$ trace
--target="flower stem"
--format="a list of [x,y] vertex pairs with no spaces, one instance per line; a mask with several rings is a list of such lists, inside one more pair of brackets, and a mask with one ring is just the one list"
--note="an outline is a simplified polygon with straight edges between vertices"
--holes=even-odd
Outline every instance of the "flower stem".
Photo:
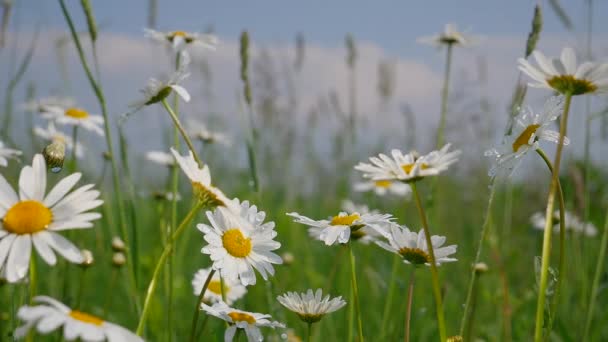
[[148,287],[141,316],[137,328],[136,332],[140,337],[142,334],[146,319],[149,311],[152,298],[157,285],[160,274],[163,267],[168,256],[171,252],[173,248],[173,245],[177,239],[196,215],[203,205],[201,202],[197,202],[170,237],[161,255],[158,260],[151,280]]
[[308,327],[307,332],[307,342],[311,342],[312,330],[312,324],[313,323],[309,322],[307,324]]
[[36,295],[37,281],[37,272],[35,258],[33,254],[30,258],[29,275],[29,302],[31,306],[33,303],[33,299]]
[[422,204],[419,193],[417,189],[416,183],[411,183],[411,187],[414,195],[417,208],[424,230],[427,245],[431,261],[430,266],[432,279],[434,298],[435,296],[436,312],[438,325],[440,336],[440,341],[446,341],[447,336],[446,333],[445,320],[439,278],[434,251],[432,244],[431,237],[426,216]]
[[72,173],[76,171],[77,169],[77,151],[78,131],[78,125],[74,125],[72,135],[72,145],[73,143],[72,150],[71,167],[71,171]]
[[442,147],[444,143],[444,134],[445,130],[447,113],[448,103],[449,82],[450,76],[451,65],[453,44],[447,44],[446,59],[444,81],[441,96],[441,109],[439,126],[437,132],[437,143],[436,148],[438,149]]
[[76,308],[80,308],[80,303],[81,305],[82,298],[84,291],[85,286],[86,272],[87,268],[82,268],[80,278],[78,293],[76,299],[75,306]]
[[[559,214],[560,218],[559,225],[560,228],[559,233],[560,242],[559,243],[558,276],[555,293],[551,305],[551,313],[549,316],[550,320],[548,326],[549,331],[550,331],[555,318],[558,303],[561,290],[561,284],[565,274],[565,228],[566,230],[565,221],[565,203],[561,183],[558,177],[557,186],[559,205]],[[537,147],[537,152],[545,162],[550,172],[554,170],[550,160],[543,150]]]
[[[203,301],[204,295],[210,283],[212,278],[216,271],[217,270],[211,270],[198,297],[193,318],[190,335],[189,342],[195,342],[196,330],[198,319],[201,308],[200,308]],[[223,287],[223,284],[220,286]]]
[[361,315],[359,298],[357,282],[356,276],[355,259],[354,254],[352,248],[352,239],[348,244],[350,257],[351,273],[351,281],[352,285],[355,308],[357,319],[358,328],[359,342],[363,342],[364,340]]
[[394,255],[394,256],[389,284],[388,293],[386,297],[382,318],[382,323],[380,331],[380,336],[379,340],[383,340],[387,333],[386,329],[386,325],[389,321],[388,316],[392,305],[396,284],[396,279],[398,271],[402,258],[398,255]]
[[560,123],[560,135],[556,153],[553,165],[552,179],[549,191],[547,202],[546,215],[543,242],[541,272],[540,277],[538,298],[537,303],[535,325],[535,331],[534,338],[535,342],[540,342],[543,338],[543,323],[546,294],[551,247],[551,239],[553,228],[553,214],[555,202],[555,196],[557,189],[559,173],[561,162],[562,151],[567,130],[568,117],[572,96],[571,94],[565,94],[566,97],[563,112]]
[[110,277],[110,281],[106,292],[104,304],[103,309],[103,317],[107,317],[109,308],[111,304],[111,300],[113,297],[112,295],[118,274],[118,268],[114,266],[112,269]]
[[192,152],[195,159],[201,168],[204,165],[198,155],[191,140],[187,134],[177,115],[165,99],[164,98],[161,102],[163,106],[169,114],[176,128],[178,129],[189,148]]
[[406,312],[405,327],[405,331],[404,342],[410,342],[410,330],[411,314],[413,298],[413,294],[415,279],[415,270],[416,272],[415,265],[412,270],[408,287],[407,306]]

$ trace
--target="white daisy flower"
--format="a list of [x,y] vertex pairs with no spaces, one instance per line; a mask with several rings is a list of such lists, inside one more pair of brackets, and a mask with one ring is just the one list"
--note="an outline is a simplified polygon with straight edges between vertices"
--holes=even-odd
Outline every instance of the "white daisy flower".
[[176,31],[162,32],[147,28],[144,31],[145,36],[164,45],[170,46],[172,48],[177,51],[182,50],[188,46],[199,46],[211,49],[215,49],[218,42],[218,38],[214,35],[183,31]]
[[39,99],[35,99],[24,103],[19,107],[24,111],[28,112],[41,113],[46,112],[49,107],[60,107],[64,108],[75,107],[76,103],[73,98],[56,97],[52,96]]
[[33,327],[41,334],[45,335],[54,332],[63,326],[63,338],[68,341],[77,340],[87,342],[99,342],[103,341],[114,342],[143,342],[144,340],[130,331],[118,325],[105,321],[100,318],[94,316],[77,310],[73,310],[62,303],[48,296],[36,296],[33,300],[40,305],[30,306],[27,305],[20,308],[17,315],[25,324],[16,330],[14,335],[18,338],[24,338]]
[[388,214],[379,214],[352,212],[353,213],[341,212],[336,216],[331,217],[327,220],[314,220],[294,212],[286,214],[295,218],[294,222],[304,224],[310,227],[310,235],[318,240],[322,241],[328,246],[337,243],[343,244],[349,242],[351,235],[353,240],[366,235],[361,233],[355,233],[359,230],[366,228],[379,233],[383,230],[385,226],[391,224],[392,215]]
[[[351,232],[351,239],[366,245],[373,242],[386,235],[389,228],[389,225],[384,224],[374,228],[367,226],[364,227]],[[372,214],[376,215],[380,213],[378,210],[370,210],[368,206],[363,204],[356,204],[349,200],[344,200],[341,205],[341,209],[346,212],[356,212],[360,214]],[[308,228],[309,236],[316,240],[323,241],[320,236],[323,231],[323,228],[315,227]]]
[[[50,142],[59,141],[65,144],[66,149],[70,150],[74,148],[74,143],[72,137],[71,137],[56,129],[54,123],[50,121],[46,129],[41,127],[34,127],[34,134],[46,141]],[[76,145],[76,158],[83,158],[85,149],[81,143],[77,142]]]
[[[422,264],[430,266],[431,258],[427,246],[424,229],[421,229],[418,233],[410,231],[406,226],[391,225],[390,233],[387,237],[389,244],[381,241],[375,242],[381,247],[388,251],[401,255],[405,263],[417,266]],[[457,246],[453,245],[442,247],[446,240],[444,236],[435,236],[431,236],[436,265],[438,266],[443,263],[457,261],[457,259],[447,257],[457,252]]]
[[174,158],[173,154],[167,152],[161,151],[150,151],[146,153],[146,159],[157,164],[172,167],[170,166],[175,166],[176,162],[175,158]]
[[519,69],[533,79],[535,83],[529,83],[529,86],[539,88],[545,88],[556,91],[562,94],[580,95],[590,93],[603,93],[608,92],[608,63],[601,63],[585,62],[578,66],[574,50],[570,48],[563,48],[560,58],[555,58],[549,59],[544,54],[539,51],[534,51],[533,55],[539,67],[534,66],[524,58],[518,59],[519,65]]
[[383,196],[389,193],[399,196],[410,197],[412,193],[411,187],[407,184],[402,183],[402,182],[386,180],[380,180],[376,181],[368,181],[358,182],[354,184],[354,190],[360,192],[374,191],[375,195]]
[[322,290],[318,288],[314,294],[312,289],[308,289],[306,293],[287,292],[287,293],[277,297],[277,300],[284,306],[298,315],[303,322],[312,323],[318,322],[324,315],[337,311],[346,305],[346,303],[341,296],[331,299],[329,295],[327,295],[323,298]]
[[398,180],[407,183],[417,181],[425,177],[438,175],[442,172],[447,170],[449,166],[458,161],[458,157],[462,152],[459,150],[448,152],[451,144],[447,144],[438,151],[433,151],[426,155],[420,156],[414,151],[404,155],[401,151],[394,149],[391,152],[392,158],[382,154],[377,157],[370,157],[371,164],[367,163],[360,163],[354,167],[355,169],[363,172],[363,177],[373,181]]
[[274,276],[274,269],[272,264],[282,264],[282,258],[271,251],[279,249],[281,244],[274,240],[277,234],[274,221],[263,223],[266,215],[264,211],[258,211],[255,205],[250,206],[248,200],[240,203],[238,199],[234,199],[231,208],[237,208],[231,210],[224,207],[218,207],[214,212],[208,211],[207,216],[211,225],[198,224],[197,228],[205,234],[204,238],[209,244],[201,249],[202,253],[210,255],[214,269],[219,271],[224,279],[234,280],[239,279],[244,286],[256,284],[255,268],[266,281],[269,274]]
[[232,308],[222,301],[220,301],[211,306],[209,306],[203,303],[202,308],[206,313],[221,319],[229,323],[229,326],[225,333],[224,341],[229,342],[233,340],[237,329],[244,329],[249,342],[258,342],[263,341],[263,336],[260,331],[259,327],[282,328],[286,326],[279,322],[271,321],[271,316],[267,314],[256,313],[239,310]]
[[[244,296],[248,292],[245,286],[241,285],[240,281],[236,280],[224,279],[223,282],[224,282],[223,286],[227,304],[231,305],[236,301]],[[203,300],[205,303],[212,304],[222,300],[222,287],[219,273],[216,272],[213,276],[204,295]],[[192,281],[192,285],[194,290],[194,295],[199,296],[202,289],[211,269],[210,267],[206,269],[200,269],[196,272]]]
[[187,125],[186,124],[188,134],[193,138],[201,141],[207,144],[218,143],[227,146],[231,146],[232,142],[228,136],[221,132],[212,131],[208,130],[205,124],[198,120],[189,119]]
[[[581,233],[589,237],[594,237],[598,234],[598,230],[594,224],[590,222],[584,222],[578,218],[578,216],[572,212],[566,211],[564,217],[565,215],[565,229],[578,233]],[[540,230],[544,230],[546,221],[545,218],[545,213],[537,212],[531,216],[530,220],[534,228]],[[554,232],[560,232],[560,215],[559,210],[554,212],[553,222],[554,224]]]
[[172,153],[179,166],[189,179],[192,185],[193,191],[199,200],[209,207],[222,206],[230,207],[231,209],[236,209],[238,213],[239,208],[232,208],[233,202],[227,198],[222,191],[211,184],[211,177],[209,169],[207,165],[204,165],[201,169],[195,159],[191,150],[187,156],[181,156],[175,149],[171,148]]
[[98,199],[100,192],[92,189],[94,184],[85,185],[69,193],[81,177],[81,173],[75,173],[59,181],[49,193],[45,195],[47,182],[46,167],[45,161],[41,154],[35,154],[32,166],[26,166],[22,169],[19,179],[19,195],[15,192],[5,179],[0,174],[0,268],[5,268],[8,281],[13,282],[23,278],[28,272],[30,261],[32,245],[47,264],[52,265],[56,263],[55,251],[71,262],[79,264],[84,260],[79,249],[57,232],[65,230],[89,228],[93,227],[92,221],[100,218],[101,214],[88,211],[101,205],[103,201]]
[[104,137],[104,131],[103,127],[104,121],[103,117],[99,115],[94,115],[81,108],[75,107],[48,106],[41,114],[43,118],[51,120],[59,124],[74,126],[78,126]]
[[[521,109],[519,113],[514,119],[514,125],[511,134],[503,138],[503,142],[499,147],[491,149],[485,152],[485,156],[492,158],[492,165],[489,171],[489,176],[495,176],[501,171],[506,171],[509,176],[528,152],[537,149],[539,144],[539,140],[549,141],[555,143],[559,143],[559,132],[551,130],[550,127],[557,118],[561,115],[563,108],[563,97],[551,97],[545,104],[543,110],[539,113],[535,113],[530,107]],[[566,136],[564,140],[564,145],[569,145],[569,140]]]
[[435,35],[422,37],[418,38],[416,42],[437,47],[440,47],[450,45],[469,46],[477,43],[480,39],[479,37],[473,36],[465,32],[459,32],[454,24],[446,24],[443,32]]
[[190,95],[186,89],[180,85],[189,75],[188,69],[190,62],[190,56],[185,52],[181,52],[181,62],[179,68],[171,74],[168,78],[161,80],[154,78],[150,78],[145,87],[141,90],[144,98],[130,105],[136,111],[145,106],[154,104],[160,102],[169,96],[174,91],[186,102],[190,101]]
[[22,152],[18,150],[5,147],[3,142],[1,140],[0,143],[0,166],[5,167],[8,165],[8,159],[11,159],[16,158],[22,154]]

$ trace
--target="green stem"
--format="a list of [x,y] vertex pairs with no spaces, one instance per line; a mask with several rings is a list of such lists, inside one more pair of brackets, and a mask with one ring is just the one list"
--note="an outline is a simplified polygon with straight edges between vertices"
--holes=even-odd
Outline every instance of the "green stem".
[[416,183],[411,183],[411,187],[414,195],[419,215],[424,229],[425,237],[430,257],[430,265],[434,295],[435,299],[437,319],[440,336],[440,341],[446,341],[447,336],[446,331],[445,322],[439,277],[436,262],[436,260],[432,243],[426,215],[423,208],[419,193],[417,189]]
[[170,106],[164,98],[161,102],[163,106],[169,114],[176,128],[178,129],[189,148],[193,154],[194,158],[201,168],[204,165],[198,155],[191,140],[187,134],[179,119],[174,111]]
[[544,231],[540,280],[536,312],[534,341],[538,342],[542,341],[543,335],[543,323],[547,284],[548,282],[548,272],[550,260],[551,244],[551,240],[553,228],[553,215],[555,200],[555,195],[557,190],[563,145],[567,130],[568,115],[572,97],[572,94],[565,94],[566,98],[560,124],[560,135],[556,153],[553,165],[552,179],[547,200],[546,219]]
[[111,304],[111,300],[114,296],[112,295],[116,281],[118,273],[118,270],[116,266],[114,266],[111,273],[110,280],[109,284],[106,291],[105,299],[103,309],[103,317],[107,317],[109,308]]
[[[120,175],[113,151],[112,134],[110,129],[109,118],[105,99],[103,91],[93,76],[89,67],[79,38],[70,15],[65,4],[65,0],[58,0],[65,19],[69,27],[71,35],[77,50],[79,58],[91,86],[97,98],[101,108],[101,112],[104,119],[104,129],[107,147],[110,158],[112,168],[114,191],[118,208],[119,216],[119,225],[123,241],[129,246],[129,238],[126,225],[127,221],[122,195],[122,189],[120,183]],[[135,276],[135,264],[131,263],[129,277],[133,300],[138,312],[139,310],[139,298]],[[130,253],[126,254],[128,261],[130,258]]]
[[411,314],[413,298],[413,294],[415,279],[415,270],[416,272],[415,265],[412,270],[410,279],[408,287],[407,304],[405,324],[405,331],[404,342],[410,342],[410,332]]
[[30,305],[33,305],[33,299],[36,295],[37,283],[37,272],[35,258],[33,254],[30,258],[29,279],[29,301]]
[[195,217],[198,212],[202,207],[203,203],[197,202],[180,224],[171,236],[165,246],[161,255],[158,260],[151,280],[148,287],[141,316],[136,331],[137,335],[142,336],[144,326],[148,315],[152,298],[157,285],[160,273],[165,263],[165,261],[172,250],[175,242],[188,225]]
[[449,84],[451,65],[453,44],[448,44],[447,47],[444,80],[441,96],[441,109],[439,126],[437,132],[437,143],[436,148],[438,149],[442,147],[444,143],[444,134],[446,123],[447,112],[448,104],[448,100]]
[[81,305],[82,298],[84,291],[85,286],[85,282],[86,268],[83,268],[81,271],[78,293],[76,298],[75,307],[76,308],[80,308],[80,303]]
[[312,324],[313,323],[309,322],[307,324],[308,327],[307,332],[307,342],[311,342],[312,330]]
[[77,151],[78,131],[78,125],[74,125],[72,133],[72,146],[71,167],[71,171],[72,173],[76,171],[77,169]]
[[[194,342],[195,341],[196,329],[200,311],[201,311],[201,305],[203,302],[204,295],[210,283],[212,278],[216,271],[217,270],[211,270],[198,297],[193,317],[189,341]],[[221,286],[223,289],[223,284]]]
[[352,240],[350,240],[348,244],[350,257],[351,275],[351,281],[353,292],[354,301],[358,327],[359,342],[363,342],[364,340],[363,330],[362,323],[361,315],[359,298],[357,282],[356,276],[355,259],[354,254],[352,248]]
[[382,322],[380,332],[380,336],[379,340],[384,340],[384,338],[388,332],[387,331],[386,326],[389,320],[388,318],[391,307],[396,286],[396,281],[399,265],[401,263],[402,259],[399,255],[394,255],[388,291],[385,302],[382,318]]
[[[566,228],[565,223],[565,202],[561,185],[558,177],[557,187],[559,204],[559,214],[560,218],[559,225],[560,229],[559,234],[560,241],[559,242],[560,250],[559,248],[558,271],[558,277],[556,287],[556,291],[552,301],[550,319],[548,326],[550,332],[555,317],[561,289],[561,284],[565,274],[565,232]],[[541,157],[552,174],[553,171],[553,166],[550,160],[544,151],[540,147],[536,151]]]

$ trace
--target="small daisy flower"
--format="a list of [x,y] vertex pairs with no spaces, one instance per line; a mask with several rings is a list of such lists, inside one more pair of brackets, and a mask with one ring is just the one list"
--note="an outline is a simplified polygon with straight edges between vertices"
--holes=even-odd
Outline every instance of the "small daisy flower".
[[286,326],[279,322],[271,321],[271,316],[267,314],[256,313],[239,310],[232,308],[222,301],[220,301],[211,306],[209,306],[203,303],[201,307],[208,314],[216,317],[228,322],[230,326],[226,330],[224,338],[225,342],[229,342],[233,340],[237,329],[244,329],[249,342],[259,342],[264,340],[259,327],[282,328]]
[[302,321],[309,323],[314,323],[319,321],[325,315],[337,311],[346,305],[346,302],[340,296],[332,299],[327,295],[323,298],[322,290],[318,288],[314,294],[312,289],[310,289],[305,293],[287,292],[286,294],[277,297],[277,300],[284,306],[298,315]]
[[105,321],[100,318],[94,316],[77,310],[73,310],[62,303],[50,297],[44,296],[33,297],[33,301],[39,304],[34,306],[24,306],[19,309],[17,316],[26,323],[15,331],[15,337],[20,338],[24,338],[33,327],[41,334],[45,335],[53,332],[59,329],[63,326],[63,338],[68,341],[77,340],[87,342],[99,342],[103,341],[114,342],[143,342],[144,340],[130,331],[118,325]]
[[75,126],[78,126],[104,137],[104,132],[103,128],[104,120],[102,116],[91,114],[84,109],[76,107],[49,106],[40,114],[43,118],[51,120],[59,124]]
[[359,182],[354,184],[354,190],[360,192],[374,191],[375,194],[379,196],[383,196],[389,193],[399,196],[410,197],[412,192],[411,187],[407,184],[402,183],[397,181],[383,180],[379,180],[377,181],[369,181]]
[[173,154],[167,152],[161,151],[150,151],[146,153],[146,159],[157,164],[170,167],[175,166],[176,162],[175,158],[174,158]]
[[556,91],[562,94],[580,95],[590,93],[603,93],[608,92],[608,63],[601,63],[585,62],[578,66],[575,53],[573,49],[568,47],[563,49],[560,58],[555,58],[549,59],[544,54],[539,51],[534,51],[533,55],[538,65],[537,67],[533,66],[530,62],[523,58],[518,59],[519,65],[519,69],[533,79],[535,82],[529,83],[529,87],[544,88]]
[[101,214],[88,211],[101,205],[103,201],[99,200],[99,191],[93,190],[93,184],[85,185],[69,193],[81,177],[81,173],[75,173],[59,181],[49,193],[45,195],[47,182],[46,165],[44,158],[39,154],[35,154],[32,166],[26,166],[22,169],[19,179],[19,194],[15,192],[5,179],[0,174],[0,268],[6,269],[6,277],[8,281],[13,282],[23,278],[28,272],[31,255],[32,245],[47,264],[52,265],[56,263],[55,251],[72,263],[80,264],[83,260],[80,250],[57,232],[65,230],[90,228],[94,226],[91,221],[101,218]]
[[[510,175],[528,152],[537,149],[540,140],[549,141],[555,143],[559,143],[559,132],[551,130],[550,127],[562,112],[563,106],[563,97],[553,97],[545,103],[543,110],[539,113],[535,113],[530,107],[521,109],[519,113],[514,119],[515,124],[510,135],[504,137],[503,142],[498,148],[494,148],[485,152],[485,156],[492,158],[493,162],[488,174],[493,177],[501,171],[505,171]],[[568,145],[570,140],[566,137],[564,140],[564,145]]]
[[323,242],[328,246],[337,243],[343,244],[349,242],[352,235],[352,239],[361,238],[360,234],[355,233],[359,230],[366,228],[378,231],[385,229],[384,226],[391,224],[392,216],[389,214],[379,214],[352,212],[353,213],[341,212],[336,216],[331,217],[327,220],[314,220],[294,212],[286,214],[295,218],[294,222],[304,224],[309,226],[311,236]]
[[[226,304],[231,305],[236,301],[244,296],[247,292],[246,287],[241,285],[240,281],[234,280],[224,279],[224,292],[226,299]],[[205,303],[212,304],[222,300],[222,287],[219,273],[215,273],[212,278],[204,295],[203,300]],[[211,270],[211,268],[201,269],[196,272],[192,281],[192,285],[194,289],[194,295],[199,296]]]
[[417,41],[419,43],[439,47],[451,45],[465,46],[469,46],[475,44],[479,39],[479,37],[473,36],[467,33],[463,32],[459,32],[454,24],[446,24],[443,32],[432,36],[427,36],[418,38]]
[[256,284],[255,268],[265,280],[269,279],[267,274],[274,275],[274,269],[272,264],[283,264],[280,256],[272,252],[280,248],[281,244],[273,239],[277,236],[274,222],[263,223],[266,215],[264,211],[259,211],[255,205],[250,206],[248,200],[241,203],[236,198],[230,207],[235,209],[230,210],[225,207],[219,207],[213,212],[208,211],[207,216],[211,225],[198,224],[197,228],[204,233],[204,238],[209,244],[201,249],[202,253],[210,255],[214,269],[219,271],[224,279],[234,280],[239,279],[244,286]]
[[[564,217],[565,215],[565,229],[578,233],[581,233],[589,237],[593,237],[597,235],[598,231],[596,227],[593,223],[589,222],[584,222],[578,218],[578,216],[572,212],[566,211]],[[530,220],[534,228],[540,230],[544,230],[546,221],[545,218],[545,213],[537,212],[531,216]],[[554,226],[554,232],[560,232],[560,215],[559,210],[554,212],[553,220]]]
[[22,154],[22,152],[18,150],[5,147],[3,142],[1,140],[0,143],[0,166],[5,167],[8,165],[8,159],[11,159],[16,158]]
[[144,98],[130,105],[134,108],[134,112],[145,106],[151,105],[160,102],[169,96],[174,91],[186,102],[190,102],[190,95],[186,89],[180,85],[190,74],[187,70],[190,63],[190,57],[186,52],[182,52],[181,62],[179,68],[171,74],[168,78],[161,80],[154,78],[149,79],[145,87],[141,90]]
[[[386,235],[389,225],[380,225],[374,229],[368,226],[364,227],[351,232],[351,239],[366,245],[377,240]],[[379,214],[379,210],[370,210],[367,205],[356,204],[349,200],[344,200],[341,205],[341,209],[346,212],[356,212],[360,214],[372,214],[376,215]],[[315,227],[310,227],[308,231],[311,237],[316,240],[323,241],[320,236],[323,231],[323,228]],[[379,226],[383,229],[378,229]]]
[[[72,137],[71,137],[56,129],[54,123],[50,121],[46,129],[41,127],[34,127],[34,134],[46,141],[50,142],[59,141],[65,144],[66,149],[70,150],[74,148],[74,143]],[[77,142],[76,145],[76,158],[84,158],[84,147],[81,143]]]
[[189,135],[193,138],[201,141],[206,144],[218,143],[226,146],[230,146],[232,142],[228,136],[221,132],[212,131],[208,130],[205,124],[197,120],[189,120],[187,125],[187,131]]
[[[390,233],[387,237],[389,244],[381,241],[375,243],[390,252],[398,254],[402,257],[405,263],[417,266],[423,264],[430,267],[431,259],[425,237],[424,229],[421,229],[418,233],[410,231],[406,226],[401,227],[397,225],[391,225]],[[453,245],[442,247],[446,240],[444,236],[434,236],[431,237],[436,264],[438,266],[443,263],[457,261],[457,259],[447,257],[457,252],[457,246]]]
[[420,156],[414,151],[405,154],[394,148],[391,153],[392,158],[382,154],[377,157],[370,157],[371,164],[367,163],[359,163],[354,169],[363,172],[363,177],[376,181],[393,181],[397,180],[407,183],[414,182],[429,176],[435,176],[448,169],[448,167],[457,161],[461,151],[459,150],[447,152],[452,144],[447,144],[439,150],[432,152],[426,155]]
[[167,45],[177,51],[182,50],[188,46],[199,46],[211,49],[215,49],[218,42],[218,40],[216,36],[209,34],[202,34],[194,32],[180,31],[176,31],[162,32],[147,28],[144,31],[145,36],[153,40],[164,45]]
[[59,107],[66,108],[73,107],[77,104],[72,98],[54,97],[47,97],[39,99],[35,99],[22,104],[21,109],[27,112],[40,113],[46,112],[49,107]]
[[195,159],[191,150],[187,156],[181,156],[175,149],[171,148],[171,151],[177,163],[189,179],[192,185],[193,191],[199,200],[209,207],[224,206],[228,206],[233,203],[226,197],[222,191],[211,184],[211,177],[209,169],[207,165],[204,165],[201,169]]

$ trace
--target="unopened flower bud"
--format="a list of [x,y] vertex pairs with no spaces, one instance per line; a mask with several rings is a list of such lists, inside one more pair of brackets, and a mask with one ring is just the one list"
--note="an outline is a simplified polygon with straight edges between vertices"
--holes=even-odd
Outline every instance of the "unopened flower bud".
[[54,140],[53,142],[45,147],[43,151],[43,155],[45,159],[47,165],[51,170],[54,173],[60,172],[62,170],[65,158],[65,143],[60,140]]
[[487,264],[481,262],[474,265],[474,269],[477,274],[482,274],[487,272],[489,268],[488,268]]
[[121,252],[125,251],[125,244],[121,238],[117,236],[114,236],[112,240],[112,247],[113,251],[117,252]]
[[112,258],[112,264],[116,267],[121,267],[126,263],[126,259],[125,255],[121,252],[117,252],[116,254],[115,252]]
[[94,261],[94,257],[91,251],[89,250],[84,249],[81,251],[83,258],[83,262],[79,265],[82,266],[80,267],[87,268],[93,265]]
[[462,342],[463,340],[462,336],[456,335],[457,336],[452,336],[447,338],[447,342]]
[[295,258],[293,254],[289,252],[286,252],[281,255],[282,260],[285,265],[290,265],[294,262]]

